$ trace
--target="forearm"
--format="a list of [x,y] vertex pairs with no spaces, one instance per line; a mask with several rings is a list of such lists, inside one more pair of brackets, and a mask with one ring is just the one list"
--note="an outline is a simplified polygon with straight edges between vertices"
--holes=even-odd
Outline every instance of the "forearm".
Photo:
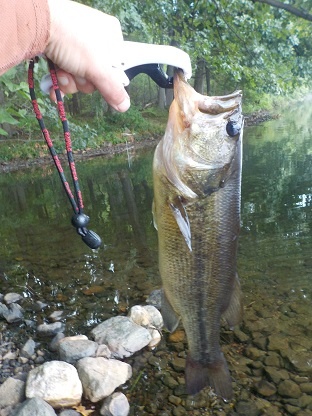
[[50,26],[50,15],[47,0],[0,0],[0,75],[10,68],[16,65],[24,60],[32,57],[44,51],[49,40]]

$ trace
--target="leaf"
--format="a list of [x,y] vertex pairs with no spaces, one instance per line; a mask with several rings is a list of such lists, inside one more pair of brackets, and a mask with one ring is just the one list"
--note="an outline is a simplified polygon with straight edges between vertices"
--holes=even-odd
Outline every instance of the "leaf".
[[0,109],[0,123],[7,123],[13,125],[14,125],[18,124],[18,121],[11,116],[4,108]]
[[76,406],[73,406],[73,410],[74,409],[78,412],[83,416],[88,416],[92,414],[93,412],[94,414],[94,410],[89,410],[84,407],[86,406],[80,405]]
[[0,127],[0,136],[8,136],[8,134],[5,130]]

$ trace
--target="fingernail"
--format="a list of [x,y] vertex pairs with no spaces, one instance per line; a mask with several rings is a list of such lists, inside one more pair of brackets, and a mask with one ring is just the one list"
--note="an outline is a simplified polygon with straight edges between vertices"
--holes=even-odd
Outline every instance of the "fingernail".
[[60,76],[59,78],[58,76],[58,81],[60,85],[65,86],[67,86],[69,84],[69,80],[68,78],[64,76]]
[[75,79],[78,84],[82,86],[86,84],[87,80],[85,78],[78,76],[76,76]]
[[116,109],[120,112],[124,112],[128,110],[130,106],[130,99],[128,96],[123,102],[116,107]]

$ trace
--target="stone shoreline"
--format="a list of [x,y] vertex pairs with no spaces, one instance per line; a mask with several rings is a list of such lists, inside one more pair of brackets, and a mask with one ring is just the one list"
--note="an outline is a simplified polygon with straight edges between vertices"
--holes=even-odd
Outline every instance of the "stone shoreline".
[[[121,316],[110,318],[92,329],[90,336],[66,337],[66,319],[62,319],[62,311],[57,311],[44,318],[48,323],[37,326],[33,317],[30,321],[26,312],[14,323],[0,318],[1,335],[0,350],[0,416],[29,416],[35,414],[33,408],[30,412],[18,413],[18,405],[25,402],[29,374],[39,369],[43,373],[44,366],[52,362],[59,366],[61,362],[77,368],[80,380],[82,372],[86,378],[82,402],[65,409],[57,406],[46,416],[115,415],[199,416],[204,415],[233,416],[282,416],[287,415],[312,416],[312,380],[311,360],[312,340],[308,331],[303,335],[302,328],[311,328],[312,318],[304,306],[286,300],[282,302],[262,298],[253,293],[253,300],[248,303],[248,294],[245,300],[244,320],[240,326],[231,331],[223,328],[221,333],[222,347],[231,371],[235,398],[229,403],[224,403],[208,387],[196,396],[187,396],[185,392],[184,371],[187,347],[184,330],[180,327],[173,335],[163,331],[160,339],[161,319],[157,308],[152,323],[142,311],[145,307],[136,306],[131,309],[129,317]],[[88,389],[92,368],[96,368],[101,380],[106,377],[100,368],[107,368],[107,362],[102,360],[117,361],[125,366],[125,373],[117,384],[110,388],[108,399],[103,391],[103,382],[98,382],[100,394],[96,388],[91,393]],[[138,347],[134,348],[124,344],[132,332],[123,328],[120,332],[126,336],[122,339],[113,333],[121,321],[136,321],[142,329],[148,328],[144,342],[140,343],[137,334],[132,338]],[[8,404],[9,394],[3,390],[9,379],[8,391],[13,391],[15,408]],[[115,399],[122,407],[115,413],[107,408]],[[39,314],[44,314],[45,304],[41,302],[36,306]],[[23,298],[14,301],[23,307]],[[42,406],[41,398],[33,405]],[[39,384],[50,385],[46,381]],[[12,311],[21,310],[15,307]],[[117,372],[113,369],[114,378]],[[3,304],[8,306],[3,298]]]

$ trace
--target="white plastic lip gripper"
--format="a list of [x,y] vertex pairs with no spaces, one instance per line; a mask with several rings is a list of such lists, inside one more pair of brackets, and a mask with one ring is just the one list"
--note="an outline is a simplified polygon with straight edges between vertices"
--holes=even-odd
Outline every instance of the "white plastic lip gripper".
[[[169,45],[159,45],[127,41],[123,41],[120,45],[120,48],[116,47],[118,58],[116,56],[112,61],[112,66],[116,71],[124,86],[129,85],[131,79],[139,73],[143,72],[149,75],[160,87],[167,88],[172,88],[172,81],[162,70],[160,64],[170,65],[182,69],[186,79],[190,79],[192,75],[192,70],[190,58],[188,54],[180,49]],[[40,83],[40,87],[43,92],[48,94],[53,85],[50,74],[46,74],[42,79]]]

